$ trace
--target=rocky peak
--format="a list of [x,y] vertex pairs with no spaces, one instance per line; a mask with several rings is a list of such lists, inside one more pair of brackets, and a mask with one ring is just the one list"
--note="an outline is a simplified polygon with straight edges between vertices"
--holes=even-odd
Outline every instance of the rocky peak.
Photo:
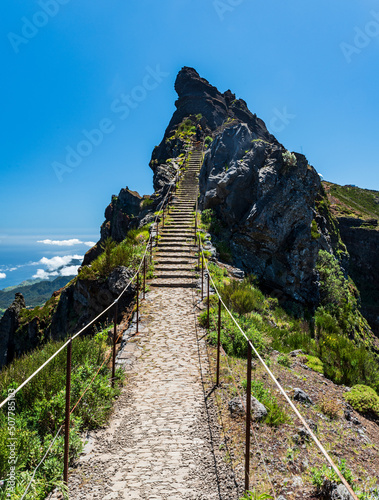
[[276,139],[268,131],[263,121],[250,112],[245,101],[239,99],[229,90],[222,93],[205,79],[200,76],[194,68],[184,67],[177,75],[175,86],[178,97],[175,103],[176,109],[165,132],[164,137],[159,146],[154,149],[150,165],[155,174],[157,166],[172,157],[173,150],[170,138],[182,122],[187,118],[201,115],[200,123],[206,135],[214,136],[224,128],[239,123],[245,123],[254,135],[269,142],[277,143]]

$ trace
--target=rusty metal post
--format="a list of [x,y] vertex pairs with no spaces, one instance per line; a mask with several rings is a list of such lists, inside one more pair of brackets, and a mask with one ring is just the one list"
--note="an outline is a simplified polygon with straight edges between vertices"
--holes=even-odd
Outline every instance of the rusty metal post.
[[247,365],[247,383],[246,406],[246,438],[245,461],[245,492],[249,491],[249,484],[250,462],[250,433],[251,411],[251,379],[252,357],[252,348],[250,342],[248,342]]
[[69,444],[70,422],[70,406],[71,384],[71,373],[72,351],[72,340],[71,338],[67,346],[67,354],[66,377],[66,397],[65,420],[65,437],[64,460],[64,481],[67,487],[68,485],[68,476],[69,454]]
[[218,310],[218,330],[217,351],[217,359],[216,380],[216,386],[219,386],[219,382],[220,362],[220,357],[221,337],[221,300],[219,297]]
[[114,387],[115,373],[116,352],[117,331],[117,326],[118,306],[118,302],[115,303],[114,320],[113,343],[112,362],[112,377],[111,381],[112,387]]
[[164,212],[165,209],[163,205],[163,222],[162,226],[164,229],[165,225],[165,210]]
[[203,254],[201,257],[201,300],[203,300],[203,296],[204,282],[204,269]]
[[194,238],[195,244],[196,246],[197,238],[197,203],[196,201],[195,214],[195,234]]
[[143,270],[144,275],[143,278],[143,299],[145,299],[145,295],[146,281],[146,256],[144,257]]
[[209,331],[210,325],[210,276],[208,271],[207,276],[207,328]]
[[198,268],[200,271],[200,254],[201,250],[200,245],[200,235],[199,233],[198,246]]
[[139,333],[139,271],[137,274],[137,311],[136,328],[136,334]]
[[152,263],[152,259],[153,247],[153,235],[151,232],[150,243],[150,264]]

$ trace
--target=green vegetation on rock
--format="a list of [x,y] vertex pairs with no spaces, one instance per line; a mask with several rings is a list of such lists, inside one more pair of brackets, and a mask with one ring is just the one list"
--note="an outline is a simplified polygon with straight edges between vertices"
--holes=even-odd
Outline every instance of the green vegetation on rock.
[[344,397],[349,404],[356,410],[363,414],[367,414],[379,418],[379,397],[375,390],[365,385],[359,384],[352,387],[350,391],[344,394]]
[[118,244],[110,238],[109,238],[102,243],[103,253],[92,262],[90,266],[85,266],[81,268],[78,277],[80,279],[89,279],[93,280],[99,278],[103,279],[109,276],[113,269],[119,266],[132,267],[136,266],[140,261],[147,242],[149,238],[148,225],[140,229],[134,229],[129,231],[124,241]]

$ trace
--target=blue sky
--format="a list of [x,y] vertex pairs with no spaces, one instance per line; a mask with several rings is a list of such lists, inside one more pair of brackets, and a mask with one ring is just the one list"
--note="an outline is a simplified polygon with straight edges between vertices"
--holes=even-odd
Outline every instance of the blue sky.
[[[246,101],[250,109],[263,119],[271,132],[290,150],[303,152],[325,179],[344,184],[348,183],[379,190],[377,141],[378,137],[378,92],[379,8],[377,1],[361,0],[347,4],[346,0],[285,0],[160,0],[38,0],[5,0],[0,21],[0,45],[3,73],[1,81],[2,120],[1,149],[0,244],[7,245],[7,235],[38,234],[38,238],[78,238],[83,240],[96,238],[111,196],[127,185],[143,194],[152,193],[152,174],[148,166],[153,147],[160,142],[165,128],[174,110],[176,74],[183,65],[194,66],[199,73],[222,91],[229,88]],[[78,165],[58,176],[51,165],[65,162],[68,147],[75,149],[81,145],[86,155]],[[136,97],[126,117],[114,110],[122,93]],[[106,132],[93,136],[92,151],[85,150],[83,129],[89,132],[100,127]]]

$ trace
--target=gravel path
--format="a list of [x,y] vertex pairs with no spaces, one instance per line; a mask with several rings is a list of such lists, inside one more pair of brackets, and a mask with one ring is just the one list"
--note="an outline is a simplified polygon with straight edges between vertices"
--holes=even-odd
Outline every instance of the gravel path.
[[69,472],[70,499],[130,499],[169,500],[192,499],[204,500],[219,499],[232,500],[238,498],[232,472],[220,449],[220,440],[215,410],[211,398],[207,398],[204,390],[208,367],[204,341],[197,336],[194,306],[196,293],[193,289],[177,288],[158,288],[148,293],[146,300],[142,303],[140,334],[127,344],[119,359],[131,374],[128,384],[117,401],[115,411],[107,428],[93,433],[86,451],[81,457],[76,468]]

